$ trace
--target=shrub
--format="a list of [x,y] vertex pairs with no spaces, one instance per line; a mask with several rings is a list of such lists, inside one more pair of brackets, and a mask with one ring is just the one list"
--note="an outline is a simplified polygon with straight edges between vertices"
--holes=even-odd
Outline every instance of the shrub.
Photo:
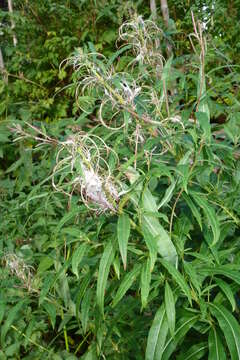
[[[209,61],[202,26],[193,19],[195,31],[192,41],[196,52],[189,59],[189,72],[181,73],[172,55],[167,60],[156,38],[164,42],[163,31],[153,22],[137,16],[120,27],[117,51],[109,57],[99,54],[91,43],[88,48],[78,48],[72,56],[62,63],[60,73],[66,71],[69,66],[73,67],[73,83],[69,91],[75,91],[76,103],[81,110],[78,119],[69,119],[50,124],[16,121],[10,127],[19,143],[20,158],[6,170],[7,178],[1,181],[2,197],[1,231],[4,235],[2,246],[3,258],[1,280],[1,358],[10,358],[15,354],[22,359],[37,359],[43,356],[50,359],[144,359],[200,359],[207,356],[211,359],[240,358],[240,329],[238,321],[239,261],[238,227],[239,223],[239,183],[238,122],[233,119],[236,132],[228,125],[211,124],[210,98],[206,83],[205,66]],[[181,108],[178,103],[187,98],[189,89],[191,100]]]

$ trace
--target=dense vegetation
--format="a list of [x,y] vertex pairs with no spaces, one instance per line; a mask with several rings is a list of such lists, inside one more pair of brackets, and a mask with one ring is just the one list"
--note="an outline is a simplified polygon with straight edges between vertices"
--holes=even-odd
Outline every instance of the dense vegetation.
[[[208,360],[240,359],[240,274],[240,190],[240,96],[239,29],[240,3],[236,1],[164,1],[160,2],[107,0],[92,1],[14,0],[12,14],[5,6],[0,13],[1,29],[1,50],[4,62],[0,84],[0,316],[0,360],[11,359],[85,359]],[[170,19],[163,10],[163,3],[168,5]]]

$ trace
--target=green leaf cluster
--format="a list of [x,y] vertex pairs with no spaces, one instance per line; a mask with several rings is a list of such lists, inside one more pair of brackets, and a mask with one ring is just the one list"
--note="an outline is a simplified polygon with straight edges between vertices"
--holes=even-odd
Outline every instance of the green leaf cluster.
[[[159,14],[155,24],[149,20],[150,10],[147,2],[97,1],[16,1],[14,5],[15,30],[11,28],[9,14],[2,10],[0,15],[4,25],[2,49],[8,75],[8,83],[0,82],[0,259],[0,359],[86,359],[143,359],[150,360],[185,359],[240,360],[240,325],[239,321],[240,293],[240,257],[239,234],[240,217],[239,90],[239,61],[231,44],[237,44],[236,29],[230,34],[224,25],[223,10],[229,9],[227,24],[236,17],[237,5],[216,1],[214,7],[219,17],[213,15],[209,3],[197,1],[191,6],[180,1],[169,1],[170,24],[167,30]],[[193,31],[191,12],[200,7],[199,16],[208,24],[203,32],[204,44],[192,37],[192,45],[185,37]],[[11,43],[13,30],[19,40],[16,49]],[[141,13],[142,17],[133,14],[135,10]],[[120,39],[116,42],[120,25]],[[171,44],[172,54],[167,53]]]

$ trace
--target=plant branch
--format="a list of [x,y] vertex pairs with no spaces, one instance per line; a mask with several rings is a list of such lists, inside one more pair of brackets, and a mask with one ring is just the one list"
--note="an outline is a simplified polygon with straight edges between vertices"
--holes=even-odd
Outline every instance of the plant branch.
[[[156,1],[154,0],[150,0],[150,7],[152,18],[152,19],[155,23],[157,20],[157,12]],[[155,39],[155,43],[157,50],[160,46],[160,39],[158,38]]]
[[1,73],[3,77],[3,81],[5,82],[6,85],[8,82],[8,78],[7,76],[5,67],[3,57],[1,47],[0,50],[0,73]]
[[10,17],[11,23],[11,28],[13,32],[13,43],[16,48],[18,42],[17,39],[16,35],[14,31],[15,27],[15,22],[13,18],[13,11],[12,0],[8,0],[8,8],[11,18]]
[[[167,0],[161,0],[161,8],[163,19],[167,30],[169,27],[169,10]],[[171,56],[172,52],[172,47],[169,42],[168,40],[166,41],[167,47],[167,53],[169,57]]]

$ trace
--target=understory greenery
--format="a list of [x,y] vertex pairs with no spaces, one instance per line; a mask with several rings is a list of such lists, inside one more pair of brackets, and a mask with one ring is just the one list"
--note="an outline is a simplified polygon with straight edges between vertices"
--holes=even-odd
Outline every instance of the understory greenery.
[[[147,2],[97,1],[71,1],[16,1],[14,14],[15,28],[9,26],[9,14],[2,10],[4,71],[0,86],[1,112],[0,133],[0,256],[0,359],[81,359],[210,360],[240,359],[239,293],[240,289],[240,161],[239,141],[240,133],[239,65],[237,61],[237,25],[229,35],[224,26],[223,10],[235,19],[239,6],[228,9],[228,2],[214,1],[216,19],[208,2],[195,2],[191,6],[169,1],[170,21],[167,29],[160,16],[153,22]],[[10,44],[13,34],[17,36],[17,47]],[[207,15],[199,12],[205,6],[209,6]]]

